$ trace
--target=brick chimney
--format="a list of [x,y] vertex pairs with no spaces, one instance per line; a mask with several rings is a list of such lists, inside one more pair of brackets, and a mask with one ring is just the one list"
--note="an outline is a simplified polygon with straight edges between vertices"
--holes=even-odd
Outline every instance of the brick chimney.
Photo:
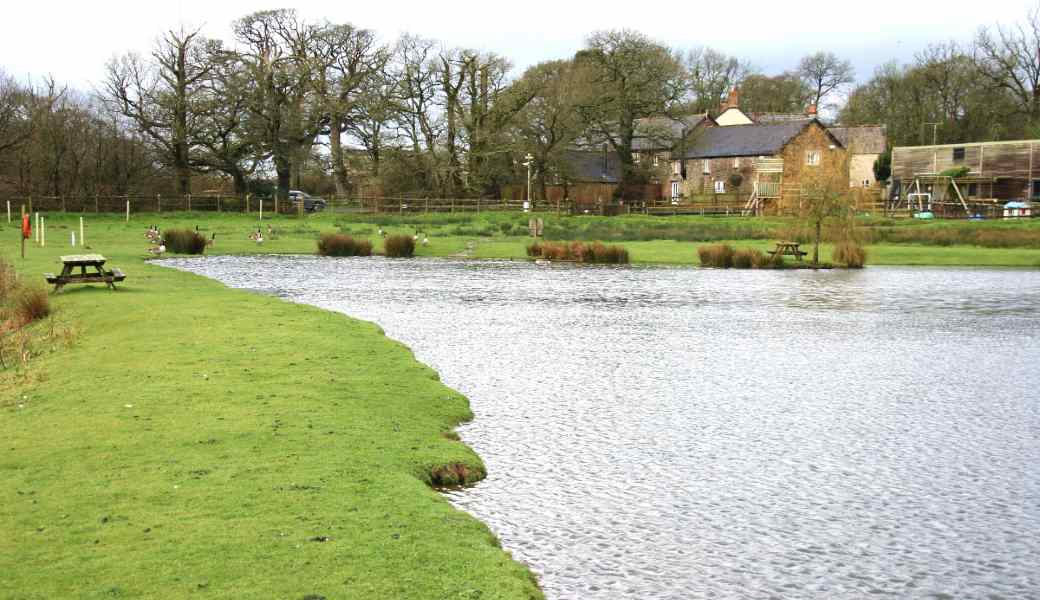
[[817,104],[810,104],[806,109],[805,113],[809,117],[813,118],[817,117]]
[[723,111],[729,108],[739,108],[739,92],[737,87],[733,87],[730,91],[727,99],[721,107]]

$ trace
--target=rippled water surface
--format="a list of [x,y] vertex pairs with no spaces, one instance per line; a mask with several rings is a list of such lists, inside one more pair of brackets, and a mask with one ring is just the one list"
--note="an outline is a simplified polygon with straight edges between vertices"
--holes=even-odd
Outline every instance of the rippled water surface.
[[598,599],[822,597],[1040,597],[1040,271],[872,268],[859,272],[760,272],[681,269],[538,267],[525,263],[416,260],[231,257],[165,261],[238,287],[260,290],[376,322],[470,398],[477,418],[459,431],[488,464],[490,478],[471,489],[450,494],[450,501],[488,523],[515,557],[532,566],[550,599]]

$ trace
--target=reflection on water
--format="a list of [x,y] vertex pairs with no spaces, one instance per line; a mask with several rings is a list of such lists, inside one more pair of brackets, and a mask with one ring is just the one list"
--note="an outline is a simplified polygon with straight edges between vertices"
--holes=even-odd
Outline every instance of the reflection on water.
[[451,501],[489,524],[510,551],[537,572],[550,599],[765,597],[860,598],[872,593],[903,597],[1039,597],[1040,580],[1040,272],[1000,270],[871,268],[861,272],[720,271],[680,269],[539,267],[515,263],[285,257],[192,259],[165,262],[242,287],[265,291],[377,322],[470,399],[477,418],[459,431],[488,464],[490,478],[471,489],[450,494]]

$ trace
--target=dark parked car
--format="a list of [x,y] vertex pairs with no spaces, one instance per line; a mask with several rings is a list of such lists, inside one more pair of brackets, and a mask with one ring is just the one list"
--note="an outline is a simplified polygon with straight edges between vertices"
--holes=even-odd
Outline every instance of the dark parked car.
[[306,193],[298,190],[290,190],[289,197],[294,207],[298,207],[300,202],[303,201],[303,207],[306,212],[314,212],[324,210],[328,204],[324,199],[317,197],[313,197]]

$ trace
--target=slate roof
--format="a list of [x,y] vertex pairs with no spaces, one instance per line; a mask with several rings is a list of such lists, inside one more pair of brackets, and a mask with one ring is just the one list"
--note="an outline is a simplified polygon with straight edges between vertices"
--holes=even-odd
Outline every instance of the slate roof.
[[852,154],[882,154],[886,148],[886,132],[885,127],[880,125],[844,126],[839,125],[827,128]]
[[689,141],[684,155],[685,159],[755,156],[771,156],[779,153],[785,145],[811,123],[813,119],[770,124],[737,125],[722,127],[709,127],[702,130]]
[[589,183],[593,182],[606,183],[618,183],[621,179],[621,169],[614,150],[566,150],[563,155],[564,171],[563,175],[570,181]]

